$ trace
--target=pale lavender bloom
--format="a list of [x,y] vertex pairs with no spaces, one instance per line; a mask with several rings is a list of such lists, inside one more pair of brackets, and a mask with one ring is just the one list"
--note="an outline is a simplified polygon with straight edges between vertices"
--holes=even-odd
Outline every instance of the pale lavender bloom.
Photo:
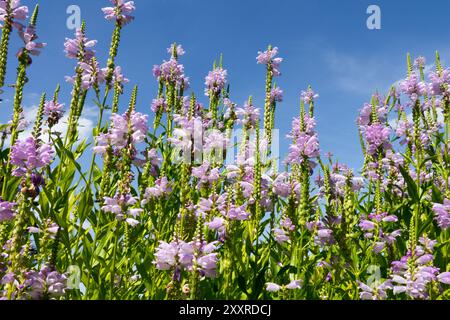
[[134,17],[130,15],[135,9],[134,1],[125,2],[125,0],[110,0],[115,7],[108,7],[102,8],[103,14],[104,12],[106,20],[115,20],[122,25],[126,25],[134,19]]
[[[9,0],[10,6],[9,10],[7,10],[7,1],[0,1],[0,22],[5,22],[9,18],[11,18],[12,26],[20,30],[23,28],[23,25],[16,20],[25,20],[29,11],[27,6],[21,6],[20,0]],[[1,29],[4,25],[0,25]]]
[[217,130],[213,130],[206,132],[204,146],[204,151],[207,152],[222,152],[225,148],[226,150],[228,140],[225,133],[223,133]]
[[319,143],[318,139],[316,135],[311,136],[305,133],[301,133],[293,144],[291,144],[289,148],[289,153],[286,162],[291,164],[295,163],[299,164],[303,163],[305,159],[310,159],[318,157],[320,154],[320,150]]
[[205,79],[205,86],[206,84],[205,95],[209,97],[211,92],[214,96],[220,93],[225,86],[227,82],[227,70],[226,70],[222,68],[216,68],[208,73],[207,77]]
[[197,257],[196,261],[201,275],[207,277],[215,277],[218,259],[217,258],[217,253],[212,252],[217,249],[216,242],[208,243],[199,243],[195,245],[192,243],[187,243],[183,241],[176,240],[169,243],[161,241],[159,246],[156,250],[154,263],[156,264],[156,268],[160,270],[172,270],[176,271],[182,269],[189,271],[191,271],[194,262],[194,258]]
[[65,295],[67,288],[67,276],[56,271],[52,271],[52,268],[48,266],[44,266],[39,272],[33,271],[29,271],[24,274],[25,279],[24,286],[27,290],[26,293],[31,299],[36,300],[41,300],[46,294],[51,298],[58,298]]
[[283,90],[282,90],[278,87],[276,87],[272,89],[270,93],[270,101],[273,103],[278,102],[282,102],[283,100]]
[[294,280],[292,281],[284,287],[287,289],[291,290],[300,289],[302,284],[302,281],[300,280]]
[[416,73],[412,73],[412,74],[408,76],[405,80],[401,81],[399,87],[401,92],[405,93],[406,94],[410,97],[411,101],[415,103],[421,96],[427,93],[427,88],[425,83],[419,80],[419,78]]
[[295,229],[295,227],[290,218],[286,217],[282,219],[280,225],[286,230],[290,231],[294,231]]
[[418,69],[423,68],[425,66],[426,62],[426,58],[422,56],[417,57],[414,61],[414,66]]
[[396,238],[400,236],[402,232],[403,231],[399,229],[394,231],[389,234],[383,234],[383,236],[381,237],[384,242],[390,245],[391,245],[395,242]]
[[212,196],[208,198],[204,198],[200,199],[199,203],[197,207],[198,211],[197,212],[198,215],[202,215],[203,217],[213,209],[214,203],[213,198]]
[[59,122],[59,120],[63,117],[64,111],[63,112],[64,104],[59,103],[52,100],[51,101],[47,101],[44,106],[44,113],[48,118],[48,124],[52,126]]
[[444,87],[449,84],[450,84],[450,69],[445,69],[440,72],[434,72],[430,73],[429,77],[431,81],[431,93],[434,95],[440,95],[444,93],[446,88]]
[[331,229],[328,229],[322,221],[317,222],[313,221],[315,222],[307,222],[306,226],[309,231],[314,232],[315,232],[314,242],[318,245],[323,246],[332,244],[334,241],[333,233]]
[[425,299],[429,298],[428,291],[429,284],[434,281],[438,280],[439,268],[434,267],[432,264],[433,257],[432,248],[434,246],[428,238],[421,238],[421,242],[427,243],[428,247],[416,246],[413,255],[410,251],[399,261],[393,261],[391,269],[392,273],[391,277],[393,285],[393,293],[395,294],[404,293],[414,299]]
[[223,101],[223,103],[226,108],[224,115],[224,119],[227,120],[234,118],[235,114],[235,110],[237,105],[228,98],[224,98]]
[[374,253],[378,254],[379,253],[386,247],[386,242],[379,242],[375,243],[375,244],[373,248]]
[[97,44],[97,40],[88,40],[82,32],[81,29],[77,29],[75,33],[75,39],[71,39],[67,38],[64,44],[64,50],[68,58],[75,59],[79,59],[82,51],[83,56],[83,62],[89,62],[95,56],[95,52],[92,48]]
[[254,185],[251,183],[246,181],[243,181],[239,182],[239,184],[242,189],[243,196],[246,198],[251,198],[253,194],[254,189]]
[[425,236],[419,238],[419,243],[421,243],[427,251],[432,252],[434,248],[437,244],[437,240],[432,240]]
[[307,104],[313,103],[318,97],[319,99],[319,95],[314,92],[311,88],[308,88],[307,91],[302,91],[301,94],[301,98],[304,103]]
[[332,239],[332,234],[333,234],[332,230],[328,229],[319,229],[317,232],[319,239],[327,241],[331,239]]
[[[83,89],[88,90],[89,88],[103,84],[105,81],[107,70],[106,68],[100,68],[98,61],[91,60],[89,63],[83,62],[79,62],[79,66],[82,71],[82,85]],[[74,78],[66,78],[68,82],[73,83]]]
[[24,29],[19,30],[19,35],[20,37],[23,41],[25,45],[25,49],[31,54],[37,56],[40,54],[40,49],[41,49],[47,45],[46,43],[39,43],[34,41],[38,38],[38,37],[34,26],[29,26]]
[[387,298],[387,295],[386,290],[392,288],[392,285],[389,279],[386,281],[380,284],[376,282],[369,286],[365,284],[360,281],[357,281],[359,285],[360,291],[361,289],[360,295],[360,299],[363,300],[383,300]]
[[290,239],[285,230],[278,228],[274,228],[273,231],[276,243],[282,244],[290,240]]
[[374,230],[376,228],[376,224],[374,222],[367,220],[362,220],[359,224],[359,225],[362,230],[369,231]]
[[[119,148],[125,148],[129,142],[128,136],[131,135],[131,142],[135,144],[139,143],[144,141],[148,130],[147,124],[148,120],[148,116],[138,112],[133,111],[131,114],[126,113],[123,115],[113,114],[111,117],[111,128],[110,133],[106,136],[100,136],[100,143],[104,145],[105,139],[109,140],[112,145]],[[131,124],[131,133],[129,129],[129,121]]]
[[357,192],[361,190],[364,186],[364,178],[360,177],[355,177],[353,178],[352,179],[352,190],[355,192]]
[[124,221],[128,222],[126,223],[132,227],[136,227],[140,222],[137,220],[132,218],[128,218]]
[[177,258],[179,247],[177,242],[168,243],[160,240],[160,244],[156,250],[154,263],[155,263],[157,269],[162,270],[169,270],[173,268],[177,265]]
[[220,178],[220,176],[218,168],[211,168],[211,167],[208,161],[205,161],[201,166],[192,168],[192,176],[198,179],[198,184],[199,188],[202,185],[215,182],[216,181]]
[[36,169],[41,168],[48,166],[53,159],[54,155],[54,152],[49,144],[44,144],[39,146],[33,137],[30,137],[25,140],[18,140],[12,148],[11,153],[11,164],[16,166],[13,172],[13,176],[24,176],[27,172],[31,172]]
[[435,219],[441,229],[445,230],[450,227],[450,200],[446,199],[445,198],[443,204],[434,203],[433,207],[433,211],[435,214]]
[[290,183],[289,174],[287,173],[280,173],[276,178],[273,183],[273,192],[277,195],[283,198],[287,198],[291,193],[292,192],[292,188]]
[[[185,53],[185,51],[181,45],[177,45],[176,50],[177,55],[178,57],[184,55]],[[168,49],[167,47],[167,52],[170,54],[174,53],[173,52],[173,47],[169,47]]]
[[[367,126],[371,123],[372,111],[373,108],[371,104],[367,103],[366,102],[361,110],[360,110],[357,122],[358,125],[363,128]],[[377,117],[380,122],[383,123],[386,121],[388,108],[387,108],[383,106],[376,106],[375,108],[377,113]]]
[[173,58],[168,61],[163,61],[162,65],[154,65],[153,69],[153,73],[156,78],[160,81],[172,83],[179,85],[179,86],[184,85],[185,86],[188,82],[188,81],[184,74],[184,66],[178,63],[176,59]]
[[279,285],[275,283],[268,282],[267,284],[266,282],[266,290],[269,292],[277,292],[283,288]]
[[256,59],[258,64],[266,64],[270,63],[273,59],[278,53],[278,49],[279,48],[275,47],[271,49],[269,49],[263,52],[259,51]]
[[227,217],[232,220],[236,220],[241,221],[248,220],[250,216],[250,213],[245,210],[245,206],[241,206],[237,207],[231,204],[230,209],[227,213]]
[[112,82],[116,83],[120,86],[122,87],[125,84],[129,83],[130,80],[123,75],[121,66],[117,66],[114,68],[113,75],[113,80]]
[[365,134],[368,146],[367,145],[368,152],[372,155],[376,154],[380,147],[385,150],[390,149],[391,145],[389,140],[390,134],[390,129],[382,124],[376,123],[366,127],[366,130]]
[[235,165],[227,165],[226,168],[226,175],[227,179],[232,180],[238,177],[241,171],[239,167]]
[[246,102],[244,106],[244,108],[237,108],[236,111],[236,115],[241,118],[238,120],[238,124],[240,124],[244,126],[247,126],[254,127],[259,118],[260,114],[260,109],[247,102]]
[[[24,131],[28,126],[29,126],[30,122],[26,120],[24,112],[21,112],[19,115],[19,121],[17,129],[20,132]],[[6,128],[0,130],[0,134],[4,134],[7,135],[11,134],[12,124],[13,124],[13,120],[9,120],[7,124]]]
[[446,272],[439,274],[437,277],[438,281],[442,282],[442,283],[450,285],[450,272]]
[[151,106],[151,110],[155,113],[162,112],[166,112],[168,107],[166,102],[164,98],[162,96],[161,98],[153,99]]
[[424,265],[432,261],[433,261],[434,257],[432,254],[425,254],[416,259],[418,265]]
[[309,117],[309,115],[305,115],[304,120],[304,132],[301,127],[301,122],[299,117],[294,118],[292,122],[292,128],[291,133],[286,137],[294,140],[298,137],[303,133],[305,133],[311,136],[315,134],[316,122],[314,118]]
[[210,230],[215,230],[221,232],[219,231],[224,231],[224,230],[226,226],[225,224],[225,220],[219,217],[215,217],[212,221],[206,223],[206,224]]
[[397,216],[393,215],[388,215],[390,216],[383,217],[382,220],[384,222],[397,222],[398,220]]
[[155,182],[155,186],[153,187],[148,187],[145,192],[144,198],[145,198],[142,202],[143,205],[147,204],[151,198],[156,198],[167,197],[172,191],[172,189],[168,180],[167,177],[162,177]]
[[15,211],[16,203],[5,201],[4,202],[0,196],[0,223],[5,221],[9,221],[13,219],[15,217],[16,213]]
[[[137,199],[130,195],[121,196],[117,195],[114,198],[104,197],[104,204],[101,208],[101,210],[107,213],[114,213],[118,221],[122,221],[124,220],[133,227],[139,223],[135,218],[143,212],[143,210],[138,208],[132,208],[130,207],[137,203]],[[134,218],[130,218],[131,215]]]
[[217,261],[218,263],[217,253],[209,253],[199,257],[197,260],[197,263],[200,269],[200,274],[203,276],[210,278],[214,278],[216,275]]
[[5,274],[1,280],[0,283],[4,285],[7,284],[14,283],[16,281],[15,278],[15,274],[11,272],[6,274]]
[[194,256],[194,251],[195,249],[193,243],[187,243],[183,241],[179,241],[178,244],[178,259],[181,267],[188,269],[192,267],[192,264]]
[[150,175],[156,178],[158,174],[158,169],[162,162],[162,159],[158,154],[157,150],[153,148],[154,149],[150,149],[147,153],[146,161],[150,164]]
[[274,47],[263,52],[259,51],[256,59],[258,64],[263,64],[270,65],[274,76],[278,76],[281,74],[279,70],[279,66],[283,60],[284,59],[277,57],[279,58],[274,57],[278,54],[278,48]]
[[400,120],[396,128],[396,135],[399,137],[403,137],[403,139],[399,142],[403,145],[407,143],[409,141],[408,134],[412,130],[413,126],[413,124],[408,120]]
[[93,148],[93,152],[96,154],[104,155],[107,151],[107,149],[110,143],[110,138],[109,134],[100,133],[97,137],[95,137],[96,142],[96,146],[94,147]]

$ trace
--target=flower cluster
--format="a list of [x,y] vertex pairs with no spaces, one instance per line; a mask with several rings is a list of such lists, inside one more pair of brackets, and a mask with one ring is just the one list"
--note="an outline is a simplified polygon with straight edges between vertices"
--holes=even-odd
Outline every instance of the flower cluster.
[[173,270],[175,279],[179,278],[182,270],[192,271],[194,266],[198,268],[201,276],[212,278],[216,276],[216,269],[218,260],[217,255],[214,251],[218,249],[217,243],[195,242],[190,242],[188,243],[181,240],[175,240],[169,243],[162,241],[156,251],[154,264],[158,270]]
[[135,145],[143,141],[146,137],[147,129],[148,116],[134,111],[130,113],[126,113],[122,115],[114,114],[111,117],[111,128],[109,132],[105,134],[100,134],[96,139],[98,144],[93,149],[96,154],[106,154],[108,146],[112,146],[118,150],[128,146],[129,142]]
[[411,73],[405,80],[401,81],[399,87],[401,92],[407,95],[408,95],[411,100],[412,103],[415,103],[419,98],[427,93],[427,87],[425,83],[425,82],[419,80],[419,76],[415,73]]
[[87,39],[84,33],[81,29],[77,29],[75,33],[75,38],[73,39],[66,38],[64,45],[64,50],[68,58],[75,59],[80,59],[86,63],[92,60],[93,57],[95,57],[95,52],[92,48],[97,44],[97,40],[91,40]]
[[[283,100],[283,91],[274,82],[274,77],[280,76],[280,59],[276,46],[258,54],[256,63],[266,66],[266,85],[251,95],[241,107],[235,103],[228,73],[219,62],[205,78],[206,97],[191,88],[179,58],[185,54],[183,46],[174,44],[168,50],[169,58],[153,68],[158,88],[151,102],[152,119],[138,110],[145,104],[138,101],[137,86],[133,89],[127,111],[119,115],[128,81],[117,64],[124,25],[133,20],[134,1],[112,0],[113,6],[102,9],[107,19],[115,22],[106,68],[101,68],[94,51],[97,42],[85,37],[86,23],[64,45],[65,55],[76,62],[67,120],[69,128],[65,138],[53,128],[65,115],[57,87],[51,102],[41,98],[31,135],[25,128],[23,104],[31,55],[38,54],[43,45],[36,41],[37,7],[26,28],[20,24],[29,10],[17,0],[0,0],[0,21],[4,24],[0,50],[0,78],[6,77],[9,37],[14,24],[26,46],[20,50],[12,120],[0,128],[0,299],[161,299],[365,299],[448,299],[450,275],[447,257],[450,220],[449,166],[450,69],[444,68],[437,54],[434,72],[429,73],[424,58],[408,59],[408,77],[385,96],[377,93],[362,107],[357,120],[357,128],[363,153],[361,170],[354,170],[330,154],[321,155],[315,113],[318,94],[310,87],[300,93],[299,114],[292,120],[287,157],[277,154],[277,145],[270,133],[275,129],[277,104]],[[77,131],[86,103],[91,97],[99,108],[99,115],[91,139],[79,141]],[[69,265],[68,274],[80,267],[80,290],[69,291],[72,285],[61,271]],[[255,107],[255,101],[264,101],[262,109]],[[105,122],[106,110],[112,110],[110,118]],[[284,169],[277,162],[285,157]],[[149,119],[154,122],[149,133]]]
[[136,226],[139,222],[136,218],[144,211],[139,208],[130,208],[139,202],[134,196],[128,195],[117,195],[113,198],[107,197],[104,198],[104,204],[102,207],[102,211],[109,213],[114,213],[116,217],[119,221],[125,220],[128,224],[132,226]]
[[164,60],[162,64],[153,66],[153,74],[159,81],[174,84],[180,87],[187,89],[189,85],[189,79],[185,76],[184,71],[184,66],[178,63],[178,60],[173,57],[168,61]]
[[319,95],[314,92],[311,88],[309,88],[305,91],[302,91],[301,93],[301,97],[302,101],[306,104],[309,104],[313,102],[318,98],[319,98]]
[[30,299],[34,300],[51,299],[57,299],[60,297],[65,295],[67,288],[67,276],[52,269],[50,266],[46,265],[39,271],[30,270],[24,273],[23,277],[19,277],[12,273],[6,274],[1,281],[2,284],[11,284],[14,288],[13,295],[15,299]]
[[437,203],[433,205],[433,210],[435,214],[435,218],[438,224],[441,229],[445,230],[450,227],[450,200],[446,199],[445,198],[443,204],[439,204]]
[[11,19],[12,25],[16,28],[20,30],[24,27],[19,21],[26,19],[28,14],[28,6],[22,6],[20,0],[12,0],[10,1],[6,0],[2,0],[0,3],[0,22],[4,23],[7,19]]
[[210,94],[215,95],[219,94],[223,89],[225,86],[227,82],[227,70],[226,70],[222,68],[216,68],[212,71],[210,71],[205,79],[205,86],[206,84],[205,94],[206,96],[210,96]]
[[279,68],[280,65],[284,58],[276,57],[278,54],[278,49],[279,48],[275,47],[274,48],[270,48],[267,50],[263,52],[259,51],[256,59],[258,64],[264,64],[269,65],[272,71],[274,76],[278,76],[281,75]]
[[369,154],[373,155],[377,153],[381,150],[385,151],[391,148],[390,139],[390,134],[391,132],[389,128],[379,123],[375,123],[366,127],[365,135],[367,143],[367,150]]
[[53,100],[46,102],[44,106],[44,113],[47,117],[47,122],[49,126],[50,127],[51,127],[58,123],[61,118],[62,118],[64,113],[63,108],[64,108],[64,104],[59,103],[56,101]]
[[392,272],[391,279],[393,294],[395,295],[403,293],[413,299],[427,299],[429,295],[430,284],[434,281],[440,281],[444,283],[448,283],[448,273],[439,274],[439,268],[433,267],[433,262],[434,258],[433,254],[433,250],[437,243],[435,240],[431,240],[425,237],[421,237],[420,240],[421,245],[416,246],[412,252],[411,251],[399,261],[392,262],[391,271]]
[[281,244],[290,240],[289,233],[293,232],[295,229],[295,227],[292,222],[290,218],[286,217],[281,220],[280,227],[278,228],[274,228],[273,231],[274,236],[277,243]]
[[40,49],[44,48],[46,45],[46,43],[35,42],[35,41],[38,37],[36,33],[36,29],[35,27],[30,25],[29,27],[23,28],[19,31],[19,35],[20,37],[23,41],[25,45],[24,49],[29,53],[36,56],[40,54]]
[[390,224],[397,222],[398,220],[397,216],[386,213],[376,214],[375,213],[368,215],[368,219],[361,218],[359,226],[364,232],[364,236],[365,238],[374,240],[373,251],[377,254],[381,252],[386,248],[393,245],[397,237],[401,236],[401,230],[399,229],[393,231],[389,233],[384,231],[383,228],[387,229],[390,228]]
[[111,0],[111,3],[116,7],[108,7],[102,8],[103,14],[104,12],[106,20],[114,20],[121,25],[125,25],[131,22],[135,18],[131,15],[135,10],[134,1],[129,1],[125,2],[125,0]]
[[18,140],[12,148],[11,155],[11,164],[17,167],[13,170],[13,175],[18,176],[23,176],[28,173],[32,174],[31,173],[37,169],[47,167],[51,162],[55,154],[50,144],[39,145],[35,139],[30,137],[25,140]]
[[16,203],[5,201],[2,200],[0,196],[0,223],[5,221],[9,221],[13,219],[16,213],[15,211]]

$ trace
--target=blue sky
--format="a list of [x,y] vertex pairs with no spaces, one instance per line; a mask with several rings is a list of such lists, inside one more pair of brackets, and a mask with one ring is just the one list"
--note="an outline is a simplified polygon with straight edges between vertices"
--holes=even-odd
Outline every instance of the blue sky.
[[[137,8],[135,21],[124,28],[117,62],[131,82],[127,87],[127,98],[133,84],[139,84],[138,111],[151,113],[149,106],[157,91],[157,85],[151,74],[152,66],[167,58],[166,48],[174,41],[183,45],[187,53],[181,60],[191,81],[191,88],[206,102],[202,94],[204,79],[214,61],[223,53],[224,67],[228,69],[232,100],[241,105],[252,94],[258,107],[263,105],[265,69],[255,61],[257,51],[265,49],[269,43],[280,48],[280,54],[285,60],[281,68],[283,74],[276,82],[284,91],[284,102],[278,106],[276,125],[283,137],[289,130],[292,118],[298,114],[299,92],[311,84],[320,95],[317,105],[317,117],[319,136],[323,152],[331,151],[340,161],[358,169],[362,161],[355,122],[358,110],[370,97],[372,92],[386,93],[391,84],[404,77],[407,51],[414,56],[425,55],[429,63],[433,60],[435,50],[439,50],[445,62],[450,54],[450,26],[447,15],[450,9],[450,2],[445,0],[423,1],[308,0],[275,1],[259,0],[229,0],[225,1],[205,0],[134,0]],[[36,58],[29,71],[30,80],[25,89],[24,107],[29,108],[35,105],[41,92],[51,95],[57,83],[63,84],[61,98],[68,106],[71,87],[64,82],[64,76],[73,73],[74,61],[66,58],[63,52],[64,37],[72,37],[73,31],[66,28],[66,8],[73,3],[80,6],[83,19],[87,21],[87,37],[98,40],[97,50],[100,63],[105,64],[113,24],[104,19],[100,8],[109,4],[106,0],[66,0],[42,1],[38,27],[39,39],[48,43],[41,56]],[[366,8],[373,3],[381,7],[382,30],[368,30],[366,26]],[[0,106],[0,123],[4,123],[12,111],[12,89],[7,88]],[[7,83],[15,82],[15,53],[19,47],[18,38],[13,36]],[[95,120],[95,108],[87,108],[85,125]],[[286,152],[289,141],[283,140],[281,151]],[[37,1],[22,1],[32,7]],[[125,98],[121,109],[127,108]]]

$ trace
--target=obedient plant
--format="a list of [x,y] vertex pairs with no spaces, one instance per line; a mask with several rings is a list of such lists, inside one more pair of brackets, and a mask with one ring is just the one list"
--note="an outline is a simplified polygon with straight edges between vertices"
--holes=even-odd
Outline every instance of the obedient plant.
[[[137,85],[132,90],[117,61],[122,34],[133,20],[134,1],[112,0],[112,6],[102,9],[106,19],[114,24],[107,61],[101,61],[94,48],[98,41],[88,39],[88,23],[84,22],[64,44],[65,55],[74,62],[74,74],[65,78],[72,88],[69,102],[60,101],[58,84],[54,94],[42,94],[33,124],[25,123],[22,103],[29,68],[39,61],[38,56],[46,45],[37,41],[38,6],[25,24],[29,10],[17,0],[1,0],[0,89],[4,84],[11,34],[16,29],[22,42],[17,55],[17,72],[11,121],[0,126],[0,299],[369,299],[448,299],[450,295],[449,229],[450,225],[450,70],[443,66],[437,53],[434,71],[426,75],[425,58],[419,57],[413,62],[408,54],[405,78],[383,95],[377,92],[362,107],[356,120],[365,166],[352,169],[321,151],[315,109],[321,108],[319,96],[311,87],[299,91],[299,112],[286,139],[289,144],[288,154],[282,159],[272,152],[277,107],[283,102],[283,91],[274,81],[281,76],[282,64],[278,48],[270,46],[257,54],[256,61],[266,69],[265,86],[253,94],[263,97],[264,105],[258,107],[251,96],[241,104],[234,102],[232,88],[222,56],[204,77],[204,93],[189,92],[189,80],[182,62],[187,54],[181,45],[173,44],[167,49],[168,59],[152,67],[159,88],[152,101],[140,102]],[[100,112],[91,139],[82,140],[77,129],[87,99],[93,99]],[[121,95],[131,91],[130,102],[124,102]],[[67,130],[58,125],[66,114]],[[29,125],[33,127],[28,137],[24,129]],[[278,169],[278,160],[282,160],[284,169]]]

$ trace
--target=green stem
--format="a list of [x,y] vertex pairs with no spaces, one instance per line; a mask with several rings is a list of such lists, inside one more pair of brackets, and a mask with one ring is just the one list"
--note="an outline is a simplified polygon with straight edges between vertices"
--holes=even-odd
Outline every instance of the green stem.
[[120,227],[119,222],[117,222],[116,227],[114,238],[114,243],[112,261],[112,267],[110,270],[110,299],[114,299],[114,283],[116,271],[116,265],[117,249],[119,241],[119,235]]

